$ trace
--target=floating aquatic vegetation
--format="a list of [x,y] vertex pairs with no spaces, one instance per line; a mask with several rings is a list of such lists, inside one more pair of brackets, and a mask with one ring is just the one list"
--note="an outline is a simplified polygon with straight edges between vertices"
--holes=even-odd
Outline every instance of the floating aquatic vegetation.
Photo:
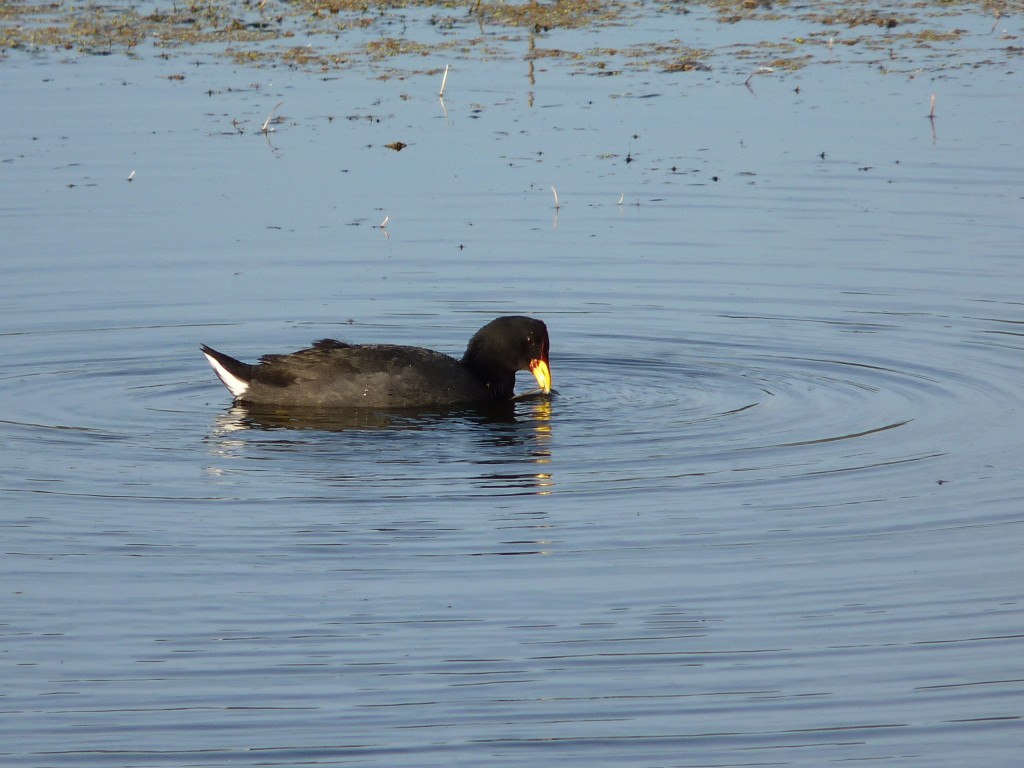
[[[1022,0],[970,2],[904,0],[881,7],[871,1],[790,3],[785,0],[697,0],[685,4],[675,0],[663,0],[653,5],[643,0],[464,0],[245,0],[186,0],[156,9],[142,3],[7,2],[0,5],[0,58],[18,50],[39,54],[73,51],[83,55],[165,55],[199,47],[204,55],[227,57],[240,65],[280,66],[317,71],[393,62],[387,68],[396,73],[411,60],[441,53],[467,58],[518,57],[525,59],[557,59],[579,65],[581,72],[609,75],[626,68],[678,73],[717,71],[732,62],[737,71],[748,70],[752,60],[788,71],[832,58],[839,46],[890,60],[899,58],[895,48],[924,50],[958,44],[966,32],[948,20],[962,14],[989,14],[997,25],[1003,16],[1024,12]],[[698,13],[728,25],[786,20],[786,26],[752,26],[757,32],[748,43],[698,50],[685,37],[687,25],[676,18]],[[574,48],[559,31],[621,27],[654,15],[672,22],[647,26],[654,39],[613,48]],[[957,66],[934,56],[929,65],[936,68]],[[783,32],[776,38],[763,37],[776,27]],[[538,44],[549,37],[558,44]],[[1017,47],[1003,46],[1009,56]],[[656,38],[663,28],[666,39]]]

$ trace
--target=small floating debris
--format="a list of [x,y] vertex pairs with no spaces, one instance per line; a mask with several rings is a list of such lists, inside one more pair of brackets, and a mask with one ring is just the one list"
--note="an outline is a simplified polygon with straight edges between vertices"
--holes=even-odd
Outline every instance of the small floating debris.
[[774,73],[774,68],[765,66],[760,67],[749,75],[744,84],[749,88],[752,78],[757,75],[768,74]]
[[449,70],[449,65],[446,64],[439,93],[438,96],[443,99]]
[[274,116],[277,110],[285,103],[281,101],[274,106],[267,118],[263,124],[260,130],[261,133],[267,133],[273,130],[270,126],[271,122],[276,122]]

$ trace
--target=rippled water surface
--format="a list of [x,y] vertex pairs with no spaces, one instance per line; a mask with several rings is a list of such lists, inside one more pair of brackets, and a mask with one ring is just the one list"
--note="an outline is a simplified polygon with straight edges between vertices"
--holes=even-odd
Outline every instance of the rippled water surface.
[[[1024,441],[1024,119],[1019,57],[936,70],[920,60],[888,73],[837,51],[833,63],[754,77],[731,71],[582,75],[565,61],[463,60],[450,72],[443,104],[433,75],[379,79],[372,67],[332,76],[180,58],[13,54],[0,62],[0,99],[18,114],[0,133],[0,220],[4,229],[0,391],[0,758],[5,766],[459,766],[1016,765],[1024,743],[1024,490],[1020,481]],[[529,313],[548,322],[556,396],[480,412],[338,414],[330,419],[282,420],[235,408],[197,350],[203,342],[248,360],[325,337],[425,345],[458,355],[479,325],[506,313]],[[1010,41],[990,32],[991,18],[957,17],[981,47],[1012,48],[1020,20],[1003,20]],[[272,132],[258,129],[282,100]]]

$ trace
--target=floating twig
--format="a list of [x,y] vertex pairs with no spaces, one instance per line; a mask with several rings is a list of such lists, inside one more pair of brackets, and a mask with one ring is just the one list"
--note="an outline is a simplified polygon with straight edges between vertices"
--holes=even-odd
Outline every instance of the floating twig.
[[268,133],[268,131],[273,129],[269,128],[270,124],[274,118],[275,112],[285,103],[281,101],[272,109],[266,120],[263,124],[261,128],[261,133]]
[[449,70],[449,65],[446,64],[439,93],[439,97],[443,98],[445,90],[447,78]]
[[774,69],[771,67],[764,66],[760,67],[749,75],[744,84],[746,86],[749,88],[752,78],[757,75],[764,74],[770,74],[774,72]]

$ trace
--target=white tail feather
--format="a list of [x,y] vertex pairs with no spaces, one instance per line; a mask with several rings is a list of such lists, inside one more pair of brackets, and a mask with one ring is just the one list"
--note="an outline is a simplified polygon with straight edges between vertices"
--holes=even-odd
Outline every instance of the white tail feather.
[[203,352],[218,377],[236,399],[246,393],[249,387],[249,383],[237,377],[231,373],[218,362],[211,354]]

